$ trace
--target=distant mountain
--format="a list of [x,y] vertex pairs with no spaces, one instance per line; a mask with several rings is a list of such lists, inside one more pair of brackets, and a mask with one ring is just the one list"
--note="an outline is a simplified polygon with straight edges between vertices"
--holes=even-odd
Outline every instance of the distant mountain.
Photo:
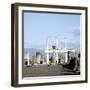
[[38,52],[39,52],[43,55],[45,55],[45,53],[44,49],[40,49],[32,48],[24,48],[24,53],[28,52],[33,56],[35,56],[37,51]]
[[[30,55],[35,56],[36,54],[36,52],[40,52],[42,55],[46,55],[45,52],[45,50],[44,49],[32,48],[24,48],[24,53],[30,52],[29,53]],[[75,49],[78,54],[80,52],[80,48],[78,47],[77,49],[75,46],[74,50]],[[70,48],[69,46],[68,48]]]

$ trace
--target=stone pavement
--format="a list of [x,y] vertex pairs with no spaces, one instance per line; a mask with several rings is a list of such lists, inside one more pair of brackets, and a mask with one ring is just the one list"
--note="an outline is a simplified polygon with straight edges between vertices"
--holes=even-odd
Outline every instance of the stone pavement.
[[54,76],[67,75],[74,75],[78,74],[74,72],[69,72],[65,70],[64,69],[62,66],[63,65],[35,65],[31,66],[25,66],[24,69],[23,74],[24,72],[24,77],[29,77],[42,76]]

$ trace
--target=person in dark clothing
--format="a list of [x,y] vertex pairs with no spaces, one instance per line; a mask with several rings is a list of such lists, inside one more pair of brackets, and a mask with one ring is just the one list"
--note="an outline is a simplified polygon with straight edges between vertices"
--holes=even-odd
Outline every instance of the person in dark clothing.
[[61,59],[59,57],[58,63],[60,64]]
[[67,67],[65,68],[69,69],[73,70],[75,68],[75,64],[76,58],[74,57],[72,57],[69,63],[70,64],[63,65],[63,67]]
[[29,65],[28,64],[27,60],[26,62],[25,60],[25,66]]
[[53,61],[52,55],[49,60],[51,64]]

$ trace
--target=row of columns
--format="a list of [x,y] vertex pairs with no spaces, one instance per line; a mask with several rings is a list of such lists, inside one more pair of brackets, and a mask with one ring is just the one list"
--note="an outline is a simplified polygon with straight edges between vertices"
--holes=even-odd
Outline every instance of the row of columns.
[[[58,64],[58,53],[62,52],[60,50],[59,51],[57,47],[57,51],[56,49],[55,52],[52,50],[52,52],[50,51],[48,45],[49,47],[48,43],[49,39],[47,39],[47,43],[46,41],[47,45],[47,47],[45,51],[46,55],[47,64],[49,64],[49,53],[56,53],[55,54],[56,56],[56,60]],[[67,52],[68,52],[67,47],[67,43],[65,39],[64,40],[65,46],[65,50],[62,51],[65,53],[65,63],[69,62],[68,61],[68,59]],[[58,39],[56,37],[55,40],[55,46],[58,47]]]
[[[49,55],[50,53],[54,53],[52,52],[49,53],[49,50],[47,50],[46,53],[46,58],[47,62],[46,60],[47,64],[49,64]],[[68,59],[67,52],[63,52],[65,53],[65,63],[69,62],[68,61]],[[58,58],[59,60],[58,56],[58,52],[56,52],[55,55],[57,63],[58,63]]]
[[[49,46],[48,43],[48,38],[47,40],[46,44],[47,42],[47,47],[45,51],[46,55],[46,64],[49,64],[49,55],[50,53],[54,53],[56,55],[53,55],[57,58],[55,58],[58,65],[58,61],[59,57],[58,59],[58,53],[63,53],[61,52],[65,53],[65,63],[69,62],[68,61],[68,57],[67,53],[68,55],[67,44],[66,40],[64,40],[65,44],[65,49],[63,51],[58,49],[58,39],[56,37],[55,42],[56,49],[53,50],[53,49],[50,50],[48,46]],[[28,52],[25,57],[26,59],[27,57],[27,61],[28,63],[26,64],[30,65],[30,57]],[[72,51],[72,50],[71,49],[71,51]]]

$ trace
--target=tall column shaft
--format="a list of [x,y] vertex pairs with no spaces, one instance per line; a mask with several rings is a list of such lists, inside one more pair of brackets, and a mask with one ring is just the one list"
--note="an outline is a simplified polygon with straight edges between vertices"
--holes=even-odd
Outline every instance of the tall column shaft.
[[49,64],[49,53],[47,53],[46,56],[47,64]]
[[67,52],[65,52],[65,63],[69,62],[68,61]]
[[58,53],[56,53],[56,59],[58,65]]
[[29,54],[28,52],[27,57],[28,65],[30,65],[30,60],[29,62],[30,57],[29,59]]
[[56,46],[58,49],[58,39],[56,39]]

